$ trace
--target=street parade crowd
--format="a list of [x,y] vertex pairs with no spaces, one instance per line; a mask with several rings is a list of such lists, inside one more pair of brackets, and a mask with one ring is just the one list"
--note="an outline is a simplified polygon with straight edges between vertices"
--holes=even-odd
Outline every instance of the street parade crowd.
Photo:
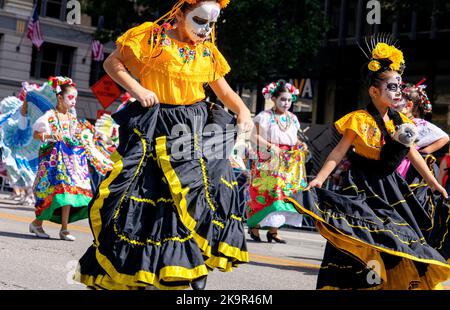
[[[41,85],[23,82],[19,95],[3,98],[0,103],[0,142],[2,169],[13,189],[10,198],[35,207],[35,219],[29,224],[28,231],[39,238],[50,238],[45,229],[45,221],[61,224],[59,239],[76,241],[68,224],[88,218],[94,242],[80,259],[74,279],[93,289],[205,289],[209,272],[216,269],[226,273],[249,261],[246,234],[255,242],[287,243],[278,229],[284,226],[301,227],[305,218],[310,218],[327,242],[317,282],[317,289],[440,289],[441,283],[450,279],[450,212],[448,199],[450,154],[440,159],[432,155],[449,143],[449,135],[425,118],[432,113],[432,104],[427,96],[425,80],[409,84],[401,78],[406,66],[403,53],[389,35],[374,35],[359,47],[367,61],[364,65],[369,100],[365,108],[351,112],[336,121],[334,125],[341,138],[315,177],[309,177],[304,164],[314,155],[306,141],[299,140],[300,122],[290,107],[298,100],[299,91],[293,84],[281,79],[271,82],[260,91],[271,107],[252,118],[250,111],[224,78],[231,68],[215,44],[215,24],[230,0],[179,0],[171,10],[154,22],[146,22],[125,32],[116,42],[117,48],[105,61],[104,67],[109,76],[128,93],[122,105],[111,115],[105,114],[94,124],[77,116],[76,107],[78,93],[76,83],[71,78],[58,76]],[[373,260],[380,262],[379,283],[367,282]],[[206,100],[205,89],[206,83],[224,106]],[[243,136],[249,137],[249,142],[235,143]],[[260,229],[268,229],[266,236],[260,236]]]

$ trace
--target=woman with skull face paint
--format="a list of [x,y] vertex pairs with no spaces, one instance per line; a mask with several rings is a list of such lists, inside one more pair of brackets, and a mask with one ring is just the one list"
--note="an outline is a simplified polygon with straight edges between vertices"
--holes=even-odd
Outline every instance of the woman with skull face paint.
[[[228,5],[229,0],[179,0],[171,11],[155,22],[148,22],[129,30],[117,40],[118,49],[105,61],[105,69],[112,78],[126,89],[136,101],[132,101],[112,116],[119,125],[120,145],[112,157],[114,167],[101,184],[90,207],[90,220],[95,242],[81,259],[76,279],[93,289],[176,289],[185,288],[204,289],[209,270],[231,271],[233,267],[249,261],[242,218],[244,210],[239,207],[237,187],[228,158],[234,143],[235,130],[228,129],[234,118],[217,105],[205,102],[204,85],[208,84],[226,106],[237,114],[237,122],[241,130],[249,131],[253,125],[249,111],[239,97],[230,87],[224,78],[230,69],[225,59],[214,44],[214,28],[221,10]],[[139,79],[139,84],[130,74]]]
[[304,189],[307,185],[305,171],[306,145],[298,139],[298,132],[300,128],[300,124],[296,116],[288,111],[299,94],[299,90],[289,83],[281,80],[276,83],[271,83],[263,89],[264,98],[273,100],[274,107],[257,115],[253,121],[256,123],[252,141],[257,145],[258,160],[253,161],[251,172],[251,182],[249,190],[251,199],[248,206],[248,217],[247,224],[249,228],[249,233],[253,240],[260,242],[259,228],[268,226],[267,238],[268,242],[287,243],[278,236],[278,228],[284,225],[300,227],[302,223],[302,217],[289,202],[285,202],[284,198]]
[[88,205],[92,197],[86,154],[80,138],[81,127],[77,119],[69,111],[75,108],[77,93],[75,85],[70,78],[52,77],[49,82],[57,95],[57,105],[55,109],[48,111],[33,124],[34,138],[44,142],[39,151],[39,166],[34,186],[36,201],[36,218],[29,226],[30,232],[41,238],[49,238],[42,227],[43,221],[46,220],[61,224],[60,239],[70,241],[77,239],[67,229],[68,223],[87,218],[88,214]]
[[[331,153],[314,180],[310,182],[306,191],[286,199],[293,203],[299,212],[306,213],[316,219],[316,226],[322,235],[328,240],[318,278],[317,289],[431,289],[438,288],[442,282],[450,278],[450,265],[442,255],[425,238],[423,232],[433,226],[432,218],[421,206],[405,180],[395,171],[404,157],[408,156],[412,164],[423,177],[430,187],[448,198],[448,194],[430,172],[426,164],[413,144],[415,139],[411,119],[391,109],[401,100],[401,74],[404,68],[403,53],[392,45],[389,36],[382,35],[371,39],[367,44],[371,50],[364,52],[370,61],[368,67],[368,90],[371,101],[365,110],[360,110],[349,113],[335,123],[336,129],[344,136]],[[341,192],[331,192],[320,187],[351,147],[354,147],[349,157],[352,166],[344,176],[344,184]]]

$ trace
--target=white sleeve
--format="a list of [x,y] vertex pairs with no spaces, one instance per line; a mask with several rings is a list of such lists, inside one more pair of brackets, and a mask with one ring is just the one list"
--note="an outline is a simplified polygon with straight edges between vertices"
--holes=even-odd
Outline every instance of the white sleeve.
[[425,147],[431,144],[444,137],[448,136],[448,134],[446,133],[441,129],[437,126],[427,121],[422,122],[424,123],[420,123],[419,130],[419,135],[417,145],[420,147]]
[[267,128],[269,124],[270,120],[270,115],[268,112],[264,111],[262,112],[260,112],[254,119],[254,123],[258,124],[262,127],[263,127]]
[[28,118],[19,113],[18,126],[20,130],[25,130],[27,128],[28,124]]
[[292,114],[293,120],[293,122],[295,126],[297,129],[297,131],[301,129],[301,126],[299,121],[296,115],[294,114]]
[[43,116],[39,117],[33,125],[32,128],[34,132],[44,133],[51,134],[51,131],[49,121],[49,117],[53,114],[50,112],[46,112]]

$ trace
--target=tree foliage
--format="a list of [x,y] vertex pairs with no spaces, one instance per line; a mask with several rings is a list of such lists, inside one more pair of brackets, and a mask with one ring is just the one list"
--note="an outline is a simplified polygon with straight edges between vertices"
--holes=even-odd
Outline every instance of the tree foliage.
[[[311,60],[318,49],[325,29],[322,4],[322,0],[232,0],[229,6],[224,10],[218,25],[218,45],[230,63],[233,70],[230,76],[233,83],[238,83],[242,85],[253,85],[263,83],[270,79],[296,77],[307,73],[311,66]],[[142,22],[156,19],[169,10],[177,2],[174,0],[89,0],[86,6],[86,13],[94,17],[104,16],[104,29],[95,35],[102,41],[113,40],[121,33],[133,26]]]
[[295,77],[306,73],[311,66],[312,58],[318,49],[325,29],[323,13],[320,0],[239,0],[231,3],[229,8],[225,9],[219,28],[219,46],[229,61],[233,69],[233,80],[242,84],[259,84],[273,79]]

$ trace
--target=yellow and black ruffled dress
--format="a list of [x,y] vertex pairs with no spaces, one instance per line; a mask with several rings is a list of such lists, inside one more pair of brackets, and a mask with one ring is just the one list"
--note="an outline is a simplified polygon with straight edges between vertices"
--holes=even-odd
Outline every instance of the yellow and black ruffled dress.
[[[140,289],[151,285],[161,289],[186,289],[191,282],[207,275],[209,270],[216,268],[222,271],[231,271],[233,267],[249,261],[242,220],[243,210],[239,207],[237,187],[228,158],[234,142],[235,132],[225,127],[234,121],[233,117],[218,106],[204,102],[204,84],[222,78],[230,69],[227,63],[215,46],[210,43],[191,45],[175,41],[163,35],[153,56],[145,54],[155,26],[151,23],[146,23],[130,30],[116,41],[120,50],[130,49],[135,56],[125,64],[144,86],[156,93],[162,103],[150,109],[141,107],[139,102],[130,103],[112,117],[120,126],[120,145],[112,157],[114,167],[101,184],[90,206],[89,217],[94,239],[94,243],[80,260],[76,278],[89,287],[101,289]],[[151,58],[151,66],[146,62]]]
[[[397,163],[401,163],[395,147],[382,154],[382,149],[394,140],[384,135],[394,134],[396,122],[391,121],[379,126],[373,115],[366,110],[359,110],[346,115],[335,123],[337,129],[342,135],[348,130],[354,131],[357,136],[353,143],[354,153],[350,155],[351,167],[344,177],[344,184],[340,193],[316,188],[311,191],[301,193],[290,199],[299,212],[306,213],[315,219],[318,230],[328,240],[317,282],[317,289],[433,289],[439,287],[440,283],[450,278],[450,265],[446,260],[424,237],[424,233],[433,226],[432,215],[422,208],[408,184],[395,170],[398,165],[382,161],[388,157],[397,158]],[[406,115],[396,114],[400,122],[410,122]],[[441,232],[440,239],[446,239],[445,232]]]

